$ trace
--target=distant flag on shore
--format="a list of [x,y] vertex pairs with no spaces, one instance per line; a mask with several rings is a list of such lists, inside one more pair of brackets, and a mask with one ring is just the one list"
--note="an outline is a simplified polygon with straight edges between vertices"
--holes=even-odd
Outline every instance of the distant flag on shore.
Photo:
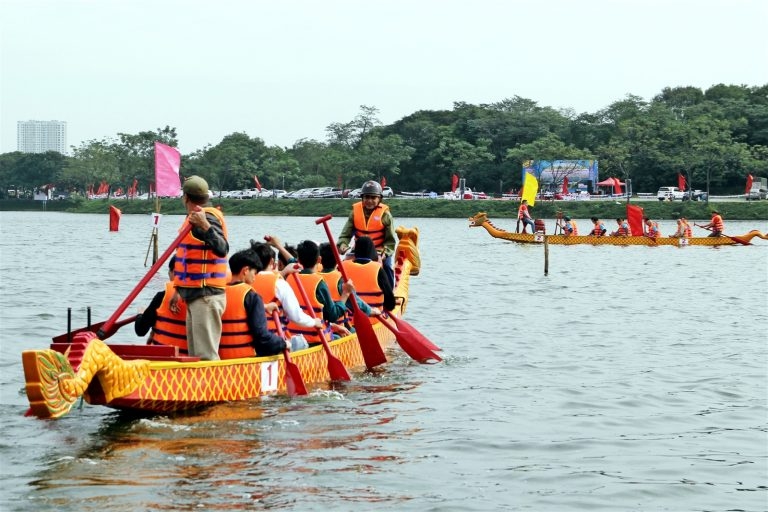
[[618,195],[622,195],[621,183],[618,178],[613,178],[614,182],[613,184],[614,188],[614,194]]
[[746,185],[745,194],[748,194],[752,186],[754,178],[753,177],[751,174],[748,174],[747,177]]
[[537,179],[533,174],[526,172],[524,177],[523,190],[520,198],[522,203],[522,200],[527,200],[529,206],[534,206],[539,184]]
[[111,232],[115,232],[119,230],[119,225],[121,214],[122,213],[120,209],[110,204],[109,209],[109,229]]
[[179,174],[181,157],[179,151],[175,148],[155,141],[155,174],[156,192],[158,196],[171,197],[176,197],[180,195],[181,191],[181,184]]
[[626,211],[627,209],[627,221],[629,225],[631,233],[635,236],[642,235],[644,231],[643,226],[643,222],[644,212],[643,208],[636,205],[627,204]]
[[562,189],[562,193],[563,195],[567,195],[569,193],[568,189],[569,181],[567,176],[565,176],[563,180]]
[[257,189],[261,192],[262,188],[262,187],[257,176],[255,174],[254,176],[254,181]]
[[682,173],[678,173],[678,187],[681,191],[685,191],[686,189],[686,180]]
[[452,175],[451,187],[451,191],[452,193],[456,191],[457,185],[458,187],[459,177],[455,174]]
[[382,188],[387,186],[386,185],[387,181],[385,176],[383,176],[380,183]]

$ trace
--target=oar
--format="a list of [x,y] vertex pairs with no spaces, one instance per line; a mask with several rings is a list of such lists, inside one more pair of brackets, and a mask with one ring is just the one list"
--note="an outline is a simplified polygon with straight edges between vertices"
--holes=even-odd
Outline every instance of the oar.
[[[353,295],[351,302],[353,309],[353,319],[355,330],[365,363],[369,370],[381,364],[386,363],[387,359],[374,331],[369,318],[360,308],[354,296]],[[349,280],[344,269],[339,252],[327,222],[333,217],[331,215],[327,215],[316,220],[316,224],[323,224],[339,270],[345,283]]]
[[400,331],[381,314],[376,316],[382,324],[386,327],[394,334],[399,345],[411,358],[420,363],[424,364],[430,361],[438,362],[442,360],[439,356],[426,347],[405,331]]
[[[727,235],[721,233],[721,236],[728,238],[733,241],[739,244],[744,245],[751,245],[751,244],[748,240],[744,240],[744,239],[737,236],[736,237]],[[713,229],[709,227],[695,223],[693,225],[709,231],[713,231]]]
[[[298,366],[292,362],[289,349],[286,347],[283,351],[284,358],[286,366],[286,386],[289,396],[305,395],[309,394],[307,390]],[[285,339],[279,315],[277,310],[273,310],[273,318],[279,337]]]
[[154,275],[165,262],[187,234],[193,227],[191,223],[186,222],[180,231],[177,237],[153,265],[142,279],[112,315],[96,333],[99,339],[103,339],[105,333],[109,332],[113,324],[131,303]]
[[438,351],[442,350],[441,348],[432,342],[409,323],[405,321],[405,320],[394,315],[390,315],[390,317],[394,322],[398,330],[409,333],[409,335],[416,339],[427,348],[434,351],[434,350]]
[[[332,352],[329,345],[322,327],[318,327],[318,331],[327,359],[327,367],[331,380],[352,380],[346,368],[343,364]],[[307,306],[306,311],[313,319],[317,318],[306,291],[298,275],[294,272],[293,276],[297,286],[302,296],[304,302]]]
[[74,331],[56,336],[51,339],[55,343],[71,343],[71,339],[77,334],[83,332],[89,332],[102,331],[103,335],[99,337],[102,341],[110,337],[121,327],[135,321],[138,315],[134,315],[113,323],[109,331],[103,329],[103,327],[106,321],[102,322],[86,327],[80,328]]

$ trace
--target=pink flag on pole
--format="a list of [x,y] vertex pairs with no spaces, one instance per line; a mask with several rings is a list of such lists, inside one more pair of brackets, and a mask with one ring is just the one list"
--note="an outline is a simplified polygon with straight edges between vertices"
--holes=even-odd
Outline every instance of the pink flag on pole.
[[159,142],[155,142],[155,167],[156,195],[163,197],[176,197],[180,195],[181,191],[181,186],[179,174],[181,156],[177,149]]

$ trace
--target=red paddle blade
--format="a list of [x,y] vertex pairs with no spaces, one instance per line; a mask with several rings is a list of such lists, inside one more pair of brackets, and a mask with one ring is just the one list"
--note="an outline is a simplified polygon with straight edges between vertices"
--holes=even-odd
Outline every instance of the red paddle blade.
[[327,367],[331,380],[338,381],[350,381],[351,377],[346,368],[340,360],[328,351],[326,354],[328,361]]
[[389,317],[393,319],[398,330],[406,333],[419,342],[427,348],[434,351],[435,350],[439,351],[443,349],[433,343],[425,336],[406,321],[393,315]]
[[438,362],[442,360],[439,356],[403,331],[397,331],[395,334],[397,342],[404,352],[410,356],[414,360],[422,364],[428,363],[429,361]]
[[387,362],[386,356],[380,344],[367,315],[357,307],[355,307],[353,317],[355,330],[366,366],[370,370],[377,366]]
[[307,395],[308,393],[299,369],[297,365],[290,360],[287,351],[283,353],[286,355],[286,385],[287,391],[290,396]]

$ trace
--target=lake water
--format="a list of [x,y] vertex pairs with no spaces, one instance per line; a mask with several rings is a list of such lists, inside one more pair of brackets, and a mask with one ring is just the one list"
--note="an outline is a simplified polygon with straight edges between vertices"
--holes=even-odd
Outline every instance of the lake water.
[[[549,276],[544,277],[543,247],[503,243],[463,220],[397,219],[398,224],[421,228],[422,273],[411,280],[408,320],[445,350],[443,364],[416,365],[395,348],[383,373],[354,375],[353,381],[334,390],[318,390],[303,399],[274,398],[220,406],[183,418],[134,419],[107,409],[87,405],[56,421],[43,421],[23,416],[28,407],[23,388],[22,350],[47,347],[51,337],[66,331],[66,307],[73,307],[73,327],[85,325],[85,306],[92,306],[93,322],[108,318],[148,270],[144,265],[151,229],[149,216],[123,216],[119,233],[109,233],[107,215],[0,212],[0,389],[3,411],[0,421],[0,511],[95,510],[395,510],[399,511],[584,510],[767,511],[768,499],[768,241],[758,240],[755,245],[717,248],[550,246]],[[270,232],[293,244],[305,238],[326,240],[313,218],[228,217],[232,247],[236,250]],[[181,217],[164,217],[159,234],[161,252],[174,237]],[[132,314],[163,285],[161,276],[151,282],[124,315]],[[768,227],[766,222],[726,222],[730,235]],[[120,331],[111,341],[140,343],[129,327]],[[344,219],[331,220],[332,231],[338,234]],[[662,233],[673,232],[672,222],[661,222]],[[513,220],[499,221],[499,227],[514,229]]]

